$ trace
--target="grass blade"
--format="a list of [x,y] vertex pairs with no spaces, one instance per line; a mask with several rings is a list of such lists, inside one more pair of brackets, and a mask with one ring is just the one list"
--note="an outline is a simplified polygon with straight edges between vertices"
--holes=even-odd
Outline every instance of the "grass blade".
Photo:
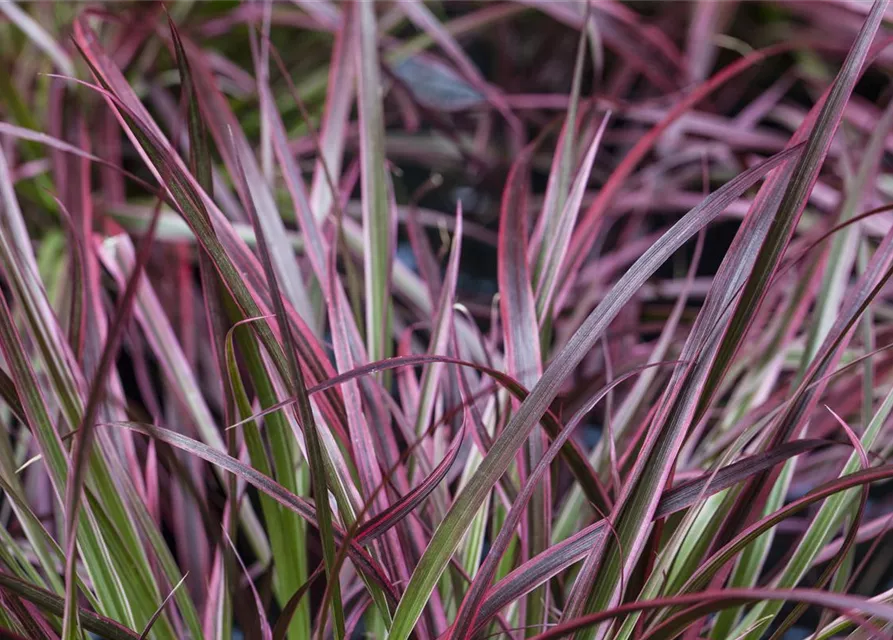
[[[542,358],[538,342],[530,337],[540,333],[528,262],[527,201],[529,166],[532,147],[528,147],[514,163],[507,179],[501,208],[497,266],[507,370],[528,388],[533,388],[542,371]],[[521,540],[526,558],[533,557],[548,547],[550,538],[551,484],[549,477],[532,490],[526,525],[522,530]],[[548,609],[548,594],[543,588],[534,592],[526,603],[526,623],[531,634],[539,630],[545,622],[545,613]],[[521,478],[532,472],[544,455],[545,449],[544,434],[535,429],[524,446],[524,463]],[[458,623],[455,629],[460,629],[464,626]]]
[[[248,209],[258,238],[258,246],[279,323],[280,332],[284,335],[291,382],[289,392],[297,398],[297,417],[303,429],[312,484],[317,500],[317,517],[327,572],[328,587],[332,594],[332,607],[336,638],[343,638],[345,634],[339,575],[333,569],[335,561],[334,522],[328,498],[328,485],[323,448],[299,363],[291,334],[291,328],[279,290],[277,274],[260,225],[259,214],[252,201]],[[236,160],[240,172],[238,176],[244,188],[248,189],[248,182],[237,153]]]
[[390,289],[395,229],[395,223],[392,219],[384,143],[384,125],[380,93],[381,82],[376,37],[375,2],[359,2],[350,7],[355,13],[356,43],[354,47],[360,131],[361,185],[363,208],[364,258],[364,273],[366,304],[366,334],[367,350],[370,360],[380,360],[390,355],[391,327]]

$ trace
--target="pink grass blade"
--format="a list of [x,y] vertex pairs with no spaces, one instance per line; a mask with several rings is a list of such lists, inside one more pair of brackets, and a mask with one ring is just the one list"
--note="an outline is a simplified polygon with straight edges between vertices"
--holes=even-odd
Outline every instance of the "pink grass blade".
[[320,156],[314,166],[310,195],[310,206],[317,221],[321,222],[328,217],[336,200],[337,194],[333,193],[326,174],[337,176],[341,174],[347,129],[356,89],[355,74],[355,55],[356,40],[354,33],[354,11],[346,10],[336,32],[330,64],[325,103],[320,130]]
[[416,267],[421,279],[425,284],[432,307],[440,297],[440,267],[429,240],[419,219],[417,203],[423,194],[438,187],[442,182],[442,177],[436,173],[413,194],[411,206],[407,210],[405,218],[406,232],[416,263]]
[[161,192],[139,177],[123,168],[56,137],[43,133],[5,122],[0,122],[0,134],[21,140],[37,142],[53,149],[65,152],[92,162],[120,174],[151,193],[159,193]]
[[[529,165],[533,147],[527,147],[513,164],[506,182],[500,216],[497,270],[507,366],[509,372],[528,388],[533,388],[542,373],[542,358],[539,341],[532,338],[540,333],[528,262],[527,202]],[[526,535],[520,536],[526,558],[532,557],[546,549],[549,545],[551,516],[551,481],[546,477],[541,484],[534,484],[530,497],[530,507],[527,511]],[[531,633],[536,632],[544,623],[549,600],[547,590],[541,589],[534,592],[528,599],[525,618]],[[525,478],[543,457],[546,447],[543,433],[535,429],[524,446],[524,466],[521,477]]]
[[[541,212],[533,234],[532,248],[539,249],[534,274],[534,286],[537,293],[538,311],[542,322],[544,305],[539,292],[543,287],[541,283],[548,271],[548,255],[551,251],[550,244],[563,222],[569,223],[569,233],[573,227],[573,220],[568,221],[562,218],[572,179],[572,175],[576,164],[576,136],[578,128],[578,115],[586,45],[585,31],[581,29],[571,84],[571,91],[564,123],[554,153]],[[572,211],[575,220],[578,211]]]
[[319,283],[326,283],[326,256],[329,249],[328,242],[323,235],[318,221],[315,217],[301,174],[288,145],[285,129],[280,116],[275,109],[269,86],[261,85],[260,92],[268,97],[264,103],[267,109],[266,118],[269,124],[274,152],[282,170],[282,174],[293,203],[302,234],[306,238],[305,245],[308,258]]
[[[459,264],[462,249],[463,215],[461,203],[458,204],[456,214],[456,225],[451,245],[447,267],[440,290],[440,297],[437,302],[428,351],[428,355],[441,355],[446,354],[450,338],[453,333],[453,305],[455,301]],[[423,373],[419,388],[417,401],[418,407],[415,419],[415,435],[420,435],[426,431],[434,414],[435,404],[439,396],[439,387],[444,366],[432,363]]]
[[717,37],[734,15],[735,3],[729,3],[722,5],[707,1],[698,1],[692,8],[692,18],[687,36],[687,69],[690,80],[703,81],[707,76],[717,57]]
[[[12,640],[56,640],[59,636],[46,618],[37,609],[34,605],[18,598],[15,594],[7,592],[0,592],[0,601],[4,606],[4,614],[3,625],[0,629],[3,638],[8,638]],[[16,634],[11,630],[26,632],[27,637]],[[5,628],[9,626],[12,630]]]
[[569,186],[570,190],[566,198],[559,200],[564,205],[555,219],[554,226],[550,234],[548,229],[540,252],[541,264],[538,272],[536,297],[538,318],[541,325],[548,323],[555,297],[559,289],[558,278],[566,258],[572,234],[589,181],[595,159],[611,114],[605,114],[584,157],[580,168]]
[[[364,412],[359,387],[356,380],[348,380],[341,386],[347,412],[347,426],[360,480],[360,496],[368,496],[374,487],[382,483],[377,456],[382,444],[375,445],[371,436],[371,431]],[[344,371],[351,371],[356,367],[355,352],[356,346],[353,341],[348,325],[352,320],[350,314],[349,305],[333,264],[330,268],[331,273],[324,279],[330,284],[326,293],[331,327],[333,348],[338,369]],[[379,506],[384,507],[385,502],[380,502]]]

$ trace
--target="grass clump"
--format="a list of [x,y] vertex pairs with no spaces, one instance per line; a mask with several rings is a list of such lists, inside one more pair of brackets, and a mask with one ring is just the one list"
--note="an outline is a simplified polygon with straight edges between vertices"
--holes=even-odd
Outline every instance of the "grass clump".
[[893,624],[890,542],[891,279],[893,255],[888,3],[516,3],[295,2],[0,5],[0,363],[0,635],[12,638],[389,638],[575,638],[579,639],[888,637]]

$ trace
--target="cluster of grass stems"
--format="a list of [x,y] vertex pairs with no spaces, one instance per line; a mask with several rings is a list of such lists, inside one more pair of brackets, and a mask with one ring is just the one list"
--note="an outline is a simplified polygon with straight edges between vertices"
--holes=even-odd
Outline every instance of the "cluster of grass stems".
[[332,638],[724,639],[886,637],[893,633],[893,503],[886,488],[893,479],[893,304],[893,185],[892,14],[885,0],[804,2],[482,2],[247,0],[241,2],[0,4],[0,637],[37,639]]

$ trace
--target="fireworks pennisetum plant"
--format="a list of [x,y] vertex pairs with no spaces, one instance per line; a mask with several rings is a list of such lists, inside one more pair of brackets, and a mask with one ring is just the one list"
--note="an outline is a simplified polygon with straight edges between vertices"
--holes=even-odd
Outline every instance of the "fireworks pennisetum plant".
[[774,640],[893,637],[893,38],[893,10],[886,1],[356,0],[235,0],[68,3],[0,1],[0,638],[36,640],[521,640]]

